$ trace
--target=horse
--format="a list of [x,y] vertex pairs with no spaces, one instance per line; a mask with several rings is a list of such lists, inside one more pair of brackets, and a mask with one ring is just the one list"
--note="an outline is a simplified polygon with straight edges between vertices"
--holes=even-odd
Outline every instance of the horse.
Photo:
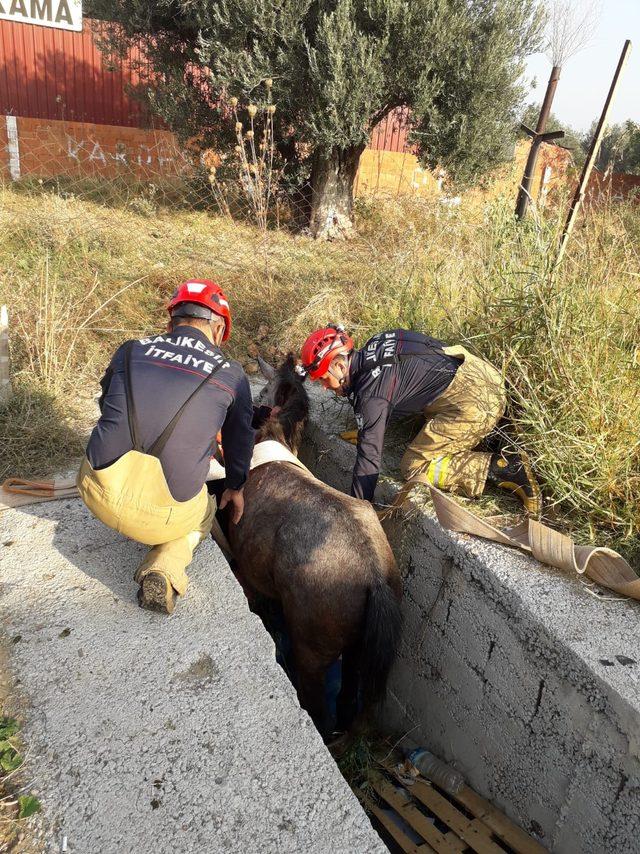
[[[399,641],[401,629],[401,578],[392,551],[372,505],[349,496],[316,479],[309,471],[289,462],[266,462],[251,471],[244,489],[245,510],[240,523],[228,527],[236,574],[244,588],[280,603],[290,641],[299,701],[323,736],[328,737],[332,730],[324,689],[327,668],[342,657],[342,682],[336,704],[336,729],[347,732],[357,718],[360,701],[364,709],[382,698]],[[296,373],[294,356],[290,353],[278,371],[260,359],[260,369],[268,381],[259,398],[256,445],[267,440],[276,441],[297,456],[309,412],[309,399],[301,377]]]

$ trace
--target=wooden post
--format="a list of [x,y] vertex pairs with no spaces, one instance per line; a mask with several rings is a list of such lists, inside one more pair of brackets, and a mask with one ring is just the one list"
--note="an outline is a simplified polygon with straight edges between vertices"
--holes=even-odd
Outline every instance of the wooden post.
[[630,40],[626,40],[610,88],[583,170],[571,205],[561,238],[556,263],[556,267],[560,264],[563,258],[568,240],[572,232],[578,212],[581,206],[592,171],[599,152],[602,140],[606,129],[609,113],[620,78],[631,50],[632,44]]
[[6,305],[0,306],[0,406],[7,403],[11,395],[11,384],[10,373],[9,350],[8,313]]

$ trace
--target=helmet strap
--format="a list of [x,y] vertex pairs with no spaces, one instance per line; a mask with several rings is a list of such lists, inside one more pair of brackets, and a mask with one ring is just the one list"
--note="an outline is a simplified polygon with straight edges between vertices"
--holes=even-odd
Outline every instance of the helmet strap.
[[211,320],[214,316],[214,312],[210,309],[199,304],[189,302],[185,302],[177,305],[170,313],[171,318],[195,318],[207,320]]
[[[328,372],[335,380],[339,382],[340,386],[342,386],[346,383],[348,376],[348,372],[341,378],[337,376],[332,370],[332,366],[338,357],[335,357],[331,362],[328,368]],[[347,361],[347,369],[348,367],[350,354],[339,354],[340,356],[344,356]]]

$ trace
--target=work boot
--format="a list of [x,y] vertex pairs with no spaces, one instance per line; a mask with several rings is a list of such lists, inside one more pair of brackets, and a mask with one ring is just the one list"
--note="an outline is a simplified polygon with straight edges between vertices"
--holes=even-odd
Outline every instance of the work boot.
[[175,607],[176,597],[176,593],[167,578],[159,572],[150,572],[143,578],[138,591],[138,604],[143,608],[154,611],[169,614],[173,613]]
[[532,516],[539,517],[542,509],[542,497],[540,488],[533,473],[527,456],[523,453],[505,450],[492,455],[488,475],[488,482],[513,493],[521,500],[527,512]]

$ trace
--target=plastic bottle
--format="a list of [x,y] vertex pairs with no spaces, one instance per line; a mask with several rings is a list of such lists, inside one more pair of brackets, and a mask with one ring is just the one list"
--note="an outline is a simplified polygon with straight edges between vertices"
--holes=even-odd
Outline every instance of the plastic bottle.
[[437,758],[424,748],[417,748],[409,754],[408,759],[419,771],[421,775],[435,784],[450,794],[455,794],[461,790],[465,782],[462,774]]

